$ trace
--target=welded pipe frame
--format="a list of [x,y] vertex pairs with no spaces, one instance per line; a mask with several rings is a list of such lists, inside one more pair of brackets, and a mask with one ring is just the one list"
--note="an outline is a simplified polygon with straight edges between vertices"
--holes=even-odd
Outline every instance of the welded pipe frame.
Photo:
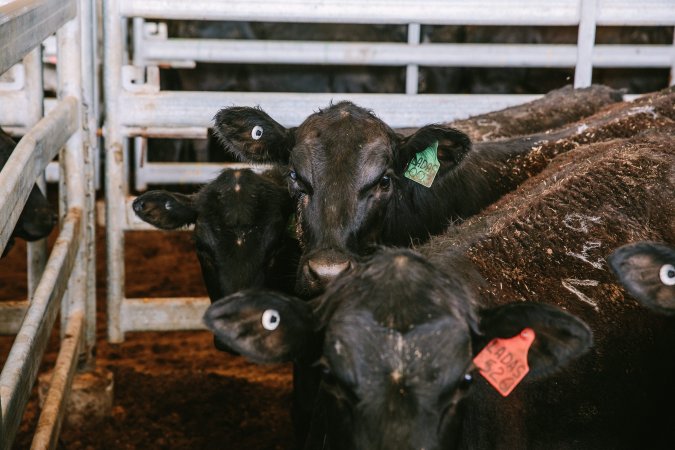
[[[0,41],[0,73],[5,72],[4,68],[20,61],[19,55],[27,49],[34,49],[23,58],[26,83],[25,88],[15,91],[0,91],[0,121],[5,131],[15,135],[23,135],[34,125],[55,100],[50,98],[43,100],[41,43],[67,19],[72,18],[75,10],[75,1],[45,0],[39,2],[24,0],[14,2],[0,7],[0,35],[9,36],[18,33],[16,39]],[[85,125],[90,135],[87,141],[98,147],[96,135],[99,115],[98,66],[94,57],[97,32],[97,22],[92,0],[81,3],[82,16],[85,17],[81,41],[83,60],[92,70],[83,86],[84,98],[89,99],[87,106],[92,112],[87,114],[89,123]],[[58,164],[48,164],[46,176],[48,182],[58,182]],[[98,185],[99,163],[98,152],[94,151],[95,181]],[[36,267],[44,263],[44,257],[37,253],[32,264]],[[44,244],[35,245],[29,244],[29,248],[38,248]],[[30,281],[29,286],[35,286]]]
[[[144,28],[144,19],[137,17],[133,19],[134,64],[139,67],[157,64],[172,64],[190,62],[317,64],[355,64],[393,66],[406,65],[406,94],[417,94],[418,66],[427,66],[524,67],[575,67],[575,87],[590,86],[593,67],[669,67],[675,73],[675,64],[672,45],[594,45],[595,26],[599,19],[601,24],[633,23],[667,23],[675,20],[672,10],[661,0],[652,1],[645,6],[665,13],[644,18],[629,14],[625,3],[600,4],[604,13],[598,17],[596,1],[579,2],[575,0],[555,7],[556,14],[547,15],[547,23],[579,25],[578,45],[486,44],[448,44],[420,43],[420,27],[418,23],[408,24],[408,43],[370,43],[226,40],[206,39],[181,39],[147,35]],[[484,97],[482,104],[476,101],[477,95],[465,99],[460,96],[436,96],[430,101],[436,103],[445,98],[449,106],[444,111],[461,111],[465,113],[444,117],[445,121],[460,119],[466,116],[509,106],[531,100],[525,97],[514,99],[512,104],[507,97],[496,100],[500,96]],[[168,174],[174,169],[176,180],[188,180],[183,175],[190,169],[175,165],[147,163],[147,153],[142,153],[143,159],[134,161],[136,190],[145,190],[148,184],[166,182]],[[203,99],[190,98],[190,94],[181,93],[184,97],[179,101],[157,106],[137,105],[131,98],[125,110],[157,117],[156,110],[181,112],[189,103],[203,105]],[[227,93],[221,101],[252,106],[274,101],[276,93],[258,94],[259,99],[238,98],[241,93]],[[447,5],[467,23],[482,23],[487,19],[470,16],[474,2]],[[538,13],[530,11],[533,2],[525,1],[514,5],[529,11],[511,20],[521,24],[529,24],[538,19]],[[200,13],[202,17],[212,18],[220,14],[217,6],[205,1],[203,6],[209,8],[208,13]],[[301,20],[318,21],[317,10],[313,7],[302,13]],[[257,14],[260,10],[235,1],[233,7],[239,8],[247,14]],[[303,94],[314,106],[328,103],[319,95]],[[416,124],[409,122],[400,126],[419,126],[439,119],[433,114],[429,121],[418,116]],[[156,10],[157,2],[144,2],[142,8],[152,8],[154,17],[162,17]],[[386,116],[392,115],[385,106],[377,105],[374,110]],[[293,8],[306,8],[314,2],[293,2]],[[136,9],[138,5],[128,1],[122,9]],[[153,135],[146,130],[160,128],[151,124],[139,134]],[[297,126],[297,117],[293,116],[285,124]],[[399,8],[410,8],[411,2],[399,2]],[[371,23],[381,20],[380,15],[367,18]],[[435,111],[426,104],[421,106],[423,111]],[[131,126],[127,134],[133,136],[137,133]],[[176,127],[187,129],[187,125],[171,124]],[[572,4],[579,6],[579,11],[573,11]],[[209,181],[198,176],[196,182]],[[152,170],[160,170],[162,175],[155,175]],[[187,15],[192,7],[186,5]],[[191,113],[183,116],[198,117]],[[198,123],[206,123],[202,117]],[[278,101],[286,103],[281,96]],[[409,98],[400,99],[407,103]],[[336,96],[323,96],[330,99]]]
[[[129,0],[121,3],[120,14],[126,17],[177,19],[251,21],[288,22],[326,22],[335,23],[396,24],[420,23],[434,25],[577,25],[581,17],[579,0],[560,0],[553,2],[542,2],[538,0],[512,0],[508,2],[508,8],[504,8],[504,2],[499,0],[454,0],[450,2],[439,0],[421,2],[413,0],[371,0],[367,2],[356,0],[315,1],[311,0],[261,0],[254,2],[243,0],[193,0],[189,2],[173,2],[169,0]],[[634,25],[653,26],[672,22],[675,16],[671,0],[645,0],[640,2],[640,9],[636,11],[634,0],[596,0],[598,12],[596,21],[597,25],[619,25],[629,23]]]
[[[593,67],[623,66],[673,67],[672,46],[594,46],[595,26],[622,25],[650,26],[675,24],[675,11],[670,0],[647,0],[636,10],[634,0],[569,0],[547,3],[536,0],[512,0],[505,10],[503,0],[420,1],[416,0],[352,0],[327,2],[312,0],[262,0],[254,3],[244,0],[195,0],[188,2],[174,2],[167,0],[105,0],[105,84],[107,93],[106,154],[106,208],[108,280],[108,337],[111,342],[122,342],[127,331],[201,328],[201,313],[208,303],[207,299],[148,298],[132,299],[124,297],[124,231],[153,229],[136,218],[130,207],[132,198],[128,196],[127,145],[129,138],[171,136],[204,137],[214,114],[221,108],[230,105],[259,106],[285,126],[296,126],[309,114],[332,101],[348,99],[373,110],[392,127],[411,127],[433,122],[447,122],[533,100],[540,96],[496,95],[417,95],[416,79],[420,65],[437,66],[462,64],[468,58],[485,67],[505,64],[496,62],[505,55],[517,59],[512,65],[535,67],[575,67],[575,87],[589,86]],[[133,41],[143,50],[134,54],[134,62],[142,67],[161,62],[188,61],[250,63],[263,62],[392,65],[406,66],[406,94],[324,94],[216,92],[153,92],[157,87],[132,92],[124,89],[121,76],[126,51],[122,31],[131,17],[135,25]],[[167,19],[291,22],[390,24],[408,24],[408,43],[334,43],[266,41],[227,41],[168,39],[144,35],[144,19],[160,20]],[[577,45],[558,45],[424,44],[419,41],[419,25],[528,25],[579,26]],[[135,162],[140,188],[149,183],[182,180],[206,183],[214,174],[215,167],[206,164],[200,171],[194,165],[148,163],[146,158],[137,157]],[[617,58],[632,56],[632,61],[619,65]],[[434,57],[441,50],[452,54]],[[518,56],[519,51],[528,51],[527,56]]]
[[[143,46],[143,65],[160,65],[179,60],[214,63],[260,64],[337,65],[401,66],[411,64],[430,67],[470,67],[574,68],[578,61],[577,44],[523,44],[421,43],[415,46],[405,43],[325,42],[321,41],[303,42],[270,40],[263,41],[171,38],[167,39],[147,38],[138,43]],[[606,68],[670,68],[672,64],[672,45],[591,45],[593,53],[587,56],[593,67]]]
[[[0,449],[10,449],[19,425],[59,309],[65,323],[61,335],[69,333],[60,350],[52,384],[49,389],[47,406],[42,412],[32,449],[56,448],[65,402],[79,361],[85,367],[92,365],[92,351],[95,335],[95,322],[89,319],[95,314],[93,216],[93,170],[91,148],[88,144],[91,134],[83,131],[82,122],[91,123],[92,103],[88,88],[81,85],[82,65],[93,63],[92,55],[82,55],[80,45],[82,38],[79,15],[68,21],[54,22],[51,9],[39,9],[47,5],[91,11],[91,5],[85,0],[64,2],[47,0],[34,9],[27,1],[28,14],[14,17],[15,25],[0,18],[1,26],[11,27],[26,23],[26,16],[39,23],[42,16],[51,18],[46,22],[57,32],[58,50],[60,55],[58,93],[59,100],[54,109],[35,124],[19,142],[0,174],[0,217],[7,218],[0,226],[0,248],[4,248],[33,184],[41,176],[50,160],[59,152],[64,184],[59,188],[60,232],[37,285],[0,376]],[[42,107],[41,93],[32,114],[34,118]],[[30,51],[21,41],[17,55]],[[18,305],[11,305],[16,314]]]

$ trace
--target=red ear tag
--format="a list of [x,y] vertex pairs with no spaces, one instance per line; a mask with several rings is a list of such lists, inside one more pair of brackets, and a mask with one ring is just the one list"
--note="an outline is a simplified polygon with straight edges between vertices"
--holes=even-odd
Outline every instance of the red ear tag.
[[517,335],[508,339],[495,338],[473,359],[474,363],[480,370],[481,375],[503,396],[509,395],[530,370],[527,361],[528,350],[535,338],[535,332],[530,328],[525,328]]

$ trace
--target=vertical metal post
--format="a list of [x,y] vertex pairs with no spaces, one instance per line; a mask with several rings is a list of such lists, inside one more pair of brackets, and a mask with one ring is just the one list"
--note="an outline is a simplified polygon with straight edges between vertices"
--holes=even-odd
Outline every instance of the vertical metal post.
[[98,82],[96,66],[97,56],[97,22],[96,3],[90,0],[80,0],[81,66],[82,91],[83,159],[85,198],[85,203],[83,228],[85,237],[83,244],[86,260],[86,279],[87,287],[85,309],[85,320],[84,339],[80,348],[80,361],[85,363],[82,368],[92,368],[94,361],[93,352],[96,342],[96,254],[95,219],[97,155],[99,151],[97,134],[98,128]]
[[673,36],[673,44],[671,48],[671,63],[670,78],[669,85],[671,86],[675,85],[675,29],[674,27]]
[[148,160],[147,143],[147,138],[142,137],[134,137],[134,167],[135,171],[134,176],[134,188],[138,191],[143,191],[147,189],[147,185],[146,168]]
[[[415,64],[410,64],[406,66],[406,94],[417,94],[418,90],[419,76],[419,67]],[[412,23],[408,25],[408,45],[419,45],[420,41],[421,25],[417,23]]]
[[108,339],[115,344],[124,340],[124,336],[120,321],[121,305],[124,295],[124,241],[123,222],[125,215],[125,199],[127,189],[124,162],[124,138],[119,125],[118,106],[117,100],[122,88],[121,81],[121,69],[123,61],[123,37],[122,33],[123,23],[119,10],[119,0],[104,0],[104,84],[106,115],[106,122],[104,127],[105,151],[106,241],[106,255],[108,276],[107,283]]
[[[147,139],[139,136],[132,139],[134,143],[133,150],[134,160],[134,188],[138,191],[142,191],[147,189],[147,184],[145,178],[145,164],[147,161],[147,154],[146,149]],[[146,64],[143,52],[143,44],[145,19],[137,17],[133,19],[133,56],[132,61],[134,66],[145,68]]]
[[597,0],[580,0],[579,9],[579,20],[577,46],[577,61],[575,71],[574,87],[577,88],[590,86],[592,81],[592,57],[595,39]]
[[143,38],[145,19],[137,17],[133,19],[133,56],[132,60],[134,66],[145,66],[145,62],[143,52]]
[[[41,45],[34,49],[23,59],[23,63],[25,70],[25,84],[24,89],[27,108],[27,119],[26,128],[29,129],[37,123],[43,116],[44,93],[43,86],[43,77],[42,56]],[[27,243],[27,263],[28,299],[32,298],[45,267],[47,259],[47,240],[46,238],[39,241]],[[46,195],[47,191],[46,181],[44,175],[37,180],[37,183],[42,192]]]
[[[77,14],[75,18],[66,23],[57,33],[57,54],[58,98],[62,99],[69,96],[77,98],[79,112],[76,117],[76,130],[66,143],[65,147],[60,151],[59,160],[61,171],[59,187],[59,194],[62,217],[70,208],[80,208],[83,214],[81,228],[84,236],[78,249],[78,253],[68,285],[67,292],[61,304],[61,338],[63,339],[71,313],[87,311],[87,297],[90,291],[88,284],[88,273],[91,241],[87,241],[87,234],[89,214],[86,207],[85,190],[84,142],[85,138],[82,128],[82,60],[80,44],[82,38],[80,25],[81,15]],[[92,356],[91,352],[86,352],[83,358],[86,362]],[[78,1],[77,8],[81,7]]]

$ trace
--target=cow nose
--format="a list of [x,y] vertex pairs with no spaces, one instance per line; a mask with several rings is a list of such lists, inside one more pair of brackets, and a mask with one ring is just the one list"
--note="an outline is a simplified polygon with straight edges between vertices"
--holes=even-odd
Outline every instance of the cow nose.
[[144,208],[144,201],[140,199],[135,199],[132,205],[134,211],[138,213],[141,212]]
[[339,275],[347,271],[351,268],[351,263],[349,260],[342,258],[338,259],[334,258],[320,258],[322,257],[310,259],[307,263],[308,269],[311,275],[320,282],[324,286]]

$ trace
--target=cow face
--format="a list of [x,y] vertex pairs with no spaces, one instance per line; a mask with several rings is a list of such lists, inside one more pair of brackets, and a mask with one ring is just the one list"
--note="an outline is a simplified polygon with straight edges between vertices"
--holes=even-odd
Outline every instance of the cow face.
[[[415,208],[427,208],[424,197],[428,188],[417,184],[404,176],[409,163],[420,152],[433,147],[438,160],[436,180],[448,175],[470,149],[469,139],[459,131],[446,127],[430,125],[406,138],[396,134],[391,128],[369,111],[348,102],[340,102],[309,116],[297,129],[286,129],[259,109],[235,107],[221,110],[215,117],[215,133],[227,148],[244,160],[279,163],[287,167],[289,188],[297,209],[297,235],[304,250],[299,269],[297,291],[302,294],[315,294],[323,290],[327,283],[341,273],[351,268],[357,256],[367,254],[379,243],[407,245],[410,238],[406,231],[417,218]],[[394,237],[386,231],[393,228],[402,231]]]
[[675,249],[664,244],[649,242],[639,242],[639,243],[624,245],[613,252],[608,258],[609,265],[621,283],[629,293],[647,307],[662,314],[675,315]]
[[[209,296],[212,301],[247,287],[258,286],[270,286],[270,277],[274,276],[274,268],[281,264],[292,267],[293,261],[279,261],[279,253],[285,249],[287,224],[292,211],[292,205],[280,176],[258,175],[249,170],[225,171],[214,181],[206,185],[197,194],[187,195],[159,190],[145,193],[136,198],[133,204],[134,211],[143,220],[161,229],[174,229],[191,224],[195,224],[193,236],[198,257]],[[292,281],[292,272],[289,280],[278,280],[281,284]],[[282,255],[286,258],[292,259],[292,255]]]
[[[470,401],[471,383],[477,372],[472,362],[474,355],[495,337],[512,337],[528,326],[535,331],[536,337],[529,352],[530,378],[551,373],[588,349],[592,339],[591,332],[583,322],[556,308],[542,304],[520,303],[483,310],[478,310],[472,280],[461,277],[449,278],[417,254],[407,250],[381,250],[330,284],[324,294],[308,303],[269,291],[246,291],[214,303],[205,313],[205,323],[218,337],[250,359],[265,362],[314,360],[323,373],[315,415],[324,418],[325,439],[330,449],[454,449],[462,431],[462,412],[464,403]],[[270,313],[275,317],[275,325],[268,327]]]
[[[33,241],[41,239],[49,235],[58,219],[56,213],[38,187],[34,186],[32,189],[21,213],[6,247],[3,252],[2,256],[5,256],[13,244],[13,238],[18,237],[27,241]],[[0,169],[2,169],[7,161],[16,144],[11,138],[0,129]]]

